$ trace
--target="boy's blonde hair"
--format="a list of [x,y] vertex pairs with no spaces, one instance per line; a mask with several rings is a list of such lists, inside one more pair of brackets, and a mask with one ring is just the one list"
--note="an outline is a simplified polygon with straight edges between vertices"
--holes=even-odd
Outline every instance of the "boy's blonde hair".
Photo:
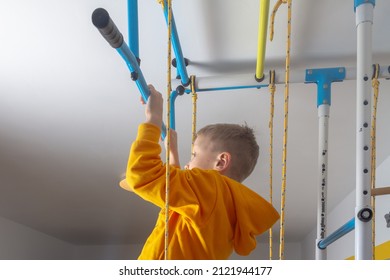
[[227,124],[221,123],[223,124],[214,124],[208,125],[199,130],[196,136],[206,137],[214,145],[216,152],[226,152],[230,153],[232,166],[230,170],[230,177],[240,182],[244,181],[252,172],[256,165],[259,154],[259,145],[257,144],[253,129],[248,127],[247,125]]

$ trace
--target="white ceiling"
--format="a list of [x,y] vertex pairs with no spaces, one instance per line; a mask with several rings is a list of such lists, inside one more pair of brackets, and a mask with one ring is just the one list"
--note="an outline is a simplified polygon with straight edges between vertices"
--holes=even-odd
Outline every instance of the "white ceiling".
[[[0,11],[0,33],[2,37],[0,50],[0,215],[73,244],[100,244],[143,243],[154,224],[158,209],[117,186],[124,173],[130,144],[135,137],[138,124],[144,120],[144,109],[140,104],[138,91],[125,64],[115,50],[110,47],[91,23],[91,15],[95,8],[102,7],[107,10],[127,41],[127,1],[91,0],[54,1],[50,0],[3,0]],[[175,0],[172,6],[184,55],[191,61],[187,72],[198,77],[255,72],[259,0]],[[290,88],[286,221],[286,242],[300,241],[316,226],[317,196],[317,150],[318,136],[316,98],[316,86],[312,84],[292,84]],[[356,46],[355,18],[352,0],[293,0],[291,63],[292,71],[308,68],[355,66]],[[206,92],[198,95],[198,126],[218,122],[246,123],[255,128],[261,147],[261,157],[256,170],[245,183],[267,198],[268,192],[268,135],[269,95],[266,88],[223,92]],[[338,204],[355,186],[355,81],[333,84],[329,148],[329,210]],[[166,53],[167,29],[161,8],[155,0],[139,0],[139,23],[141,68],[146,80],[164,92],[166,87]],[[390,65],[390,1],[378,0],[374,13],[373,40],[373,62]],[[274,42],[267,42],[266,71],[273,68],[281,70],[284,66],[287,7],[283,4],[276,17]],[[378,121],[378,166],[390,153],[390,131],[387,124],[390,120],[389,97],[390,82],[382,79]],[[283,101],[284,85],[278,85],[275,103],[274,199],[277,209],[280,202]],[[176,124],[180,139],[181,163],[186,164],[190,154],[191,116],[191,97],[186,95],[176,100]]]

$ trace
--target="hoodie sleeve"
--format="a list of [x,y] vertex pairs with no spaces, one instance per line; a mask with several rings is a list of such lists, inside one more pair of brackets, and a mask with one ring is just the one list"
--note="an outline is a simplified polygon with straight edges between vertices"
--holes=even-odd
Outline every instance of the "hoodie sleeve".
[[237,221],[235,229],[234,247],[236,252],[240,255],[248,255],[256,246],[256,236],[263,233],[274,225],[279,218],[279,215],[275,208],[267,201],[259,195],[250,189],[242,185],[241,187],[233,189],[235,198]]
[[[156,126],[144,123],[139,126],[137,138],[133,143],[130,152],[126,174],[127,190],[132,191],[144,199],[156,205],[161,208],[165,207],[166,166],[162,161],[160,157],[161,147],[159,143],[160,133],[160,129]],[[202,224],[209,216],[212,212],[215,205],[216,197],[216,190],[212,186],[215,179],[215,171],[187,170],[182,170],[174,166],[170,166],[170,180],[169,201],[170,209],[190,219],[198,224]]]

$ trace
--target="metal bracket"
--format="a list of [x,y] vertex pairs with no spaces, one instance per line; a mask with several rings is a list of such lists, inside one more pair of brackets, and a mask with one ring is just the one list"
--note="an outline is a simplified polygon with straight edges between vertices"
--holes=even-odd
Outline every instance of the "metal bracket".
[[390,228],[390,211],[389,214],[387,214],[384,216],[387,224],[387,228]]
[[367,222],[371,221],[372,217],[373,217],[373,213],[372,209],[368,208],[364,208],[360,210],[357,215],[358,219],[363,222]]
[[305,83],[317,83],[317,107],[323,104],[331,105],[331,82],[340,82],[344,80],[346,71],[344,67],[338,67],[336,68],[309,69],[306,70]]
[[356,13],[356,8],[361,5],[364,4],[370,3],[371,4],[374,6],[375,6],[375,0],[354,0],[354,10]]

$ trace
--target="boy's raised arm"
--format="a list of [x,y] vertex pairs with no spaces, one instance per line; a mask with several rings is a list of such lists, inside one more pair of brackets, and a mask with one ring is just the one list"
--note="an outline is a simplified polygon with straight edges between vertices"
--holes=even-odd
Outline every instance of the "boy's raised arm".
[[[176,131],[171,129],[170,134],[170,151],[169,149],[170,155],[170,165],[172,165],[180,168],[180,163],[178,149],[177,137],[177,133]],[[167,147],[167,137],[164,142],[165,142],[165,147],[166,151],[168,150]]]
[[[161,93],[156,90],[152,85],[149,85],[150,95],[145,109],[146,123],[150,123],[154,124],[160,128],[162,124],[163,100]],[[171,129],[170,134],[170,164],[180,168],[180,163],[179,158],[177,140],[177,132]],[[167,139],[165,139],[165,147],[167,151]]]

